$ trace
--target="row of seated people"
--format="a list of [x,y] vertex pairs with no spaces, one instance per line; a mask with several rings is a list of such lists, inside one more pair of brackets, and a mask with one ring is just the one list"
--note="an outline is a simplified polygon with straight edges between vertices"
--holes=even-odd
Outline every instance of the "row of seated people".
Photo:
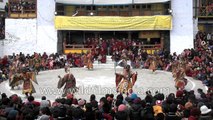
[[0,28],[0,40],[5,38],[5,27],[4,26]]
[[0,39],[4,39],[5,37],[5,19],[4,18],[0,18]]
[[[2,58],[0,58],[0,68],[1,74],[0,76],[3,75],[7,78],[9,77],[9,73],[10,69],[14,67],[17,68],[21,67],[22,64],[26,64],[29,67],[35,70],[35,69],[39,69],[38,71],[46,70],[50,70],[55,69],[64,68],[66,64],[69,64],[70,67],[84,67],[86,64],[85,60],[87,59],[87,54],[76,54],[78,53],[71,54],[71,53],[66,55],[62,54],[52,54],[48,55],[44,52],[41,56],[41,54],[35,53],[32,55],[26,54],[28,55],[21,54],[23,53],[18,54],[14,54],[10,56],[5,56]],[[106,56],[100,59],[100,55],[98,59],[99,63],[106,63]],[[94,61],[94,55],[92,58],[92,61]],[[2,78],[1,81],[5,78],[1,77],[0,78]]]
[[[126,38],[121,39],[123,40],[114,38],[110,39],[94,38],[88,38],[82,43],[88,47],[92,46],[95,48],[95,47],[102,48],[106,51],[108,55],[112,55],[112,53],[118,49],[119,51],[125,49],[130,49],[134,46],[137,46],[141,48],[141,50],[144,45],[148,45],[149,43],[146,41],[131,39],[124,39]],[[159,45],[160,43],[155,42],[150,44],[150,47],[154,47],[158,48],[160,47]]]
[[185,90],[181,91],[179,90],[175,93],[168,93],[168,97],[163,93],[147,91],[144,93],[146,97],[140,97],[141,94],[132,92],[127,96],[123,96],[121,93],[114,97],[114,94],[106,94],[97,99],[95,93],[91,94],[88,100],[85,100],[85,98],[79,98],[72,94],[67,94],[66,98],[58,98],[51,102],[46,96],[41,96],[43,97],[37,100],[32,96],[27,97],[27,99],[14,94],[9,96],[3,92],[0,96],[0,119],[3,120],[68,120],[131,120],[213,120],[213,112],[212,93],[206,93],[201,89],[197,89],[197,91],[191,90],[189,91]]

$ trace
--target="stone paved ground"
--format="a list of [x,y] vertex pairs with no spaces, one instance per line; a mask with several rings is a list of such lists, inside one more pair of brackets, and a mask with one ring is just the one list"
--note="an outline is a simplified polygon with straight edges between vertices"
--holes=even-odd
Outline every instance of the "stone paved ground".
[[[90,95],[92,94],[96,94],[97,100],[98,100],[107,93],[114,93],[116,96],[115,80],[115,69],[109,68],[96,68],[92,71],[89,71],[85,68],[72,68],[71,71],[74,75],[76,77],[77,83],[78,88],[79,86],[79,92],[75,94],[77,98],[83,98],[87,100],[89,100]],[[173,92],[175,93],[176,90],[174,86],[174,80],[170,72],[161,71],[157,71],[153,74],[150,70],[142,69],[133,69],[132,71],[136,72],[137,70],[138,74],[138,79],[133,89],[135,93],[137,93],[140,97],[144,98],[144,95],[145,91],[150,90],[153,94],[157,90],[166,94]],[[34,84],[35,88],[37,92],[34,94],[35,98],[40,100],[41,96],[46,96],[49,100],[53,101],[57,97],[61,96],[62,92],[62,90],[57,89],[58,75],[64,76],[63,75],[65,74],[64,69],[60,69],[58,70],[44,71],[39,73],[37,77],[38,83],[39,85]],[[9,95],[13,94],[17,94],[21,96],[22,98],[25,95],[21,94],[22,85],[20,85],[20,89],[15,88],[15,90],[10,90],[10,88],[8,84],[8,81],[6,81],[0,84],[0,91],[1,93],[5,92]],[[187,86],[186,87],[187,90],[197,90],[197,88],[201,88],[205,90],[205,88],[199,80],[195,80],[191,78],[188,78],[189,81]],[[123,69],[117,67],[116,72],[121,72],[122,70]]]

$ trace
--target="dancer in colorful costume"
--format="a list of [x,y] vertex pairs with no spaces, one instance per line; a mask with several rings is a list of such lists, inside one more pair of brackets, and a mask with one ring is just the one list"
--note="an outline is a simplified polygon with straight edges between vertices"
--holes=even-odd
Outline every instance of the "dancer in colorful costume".
[[88,51],[87,58],[87,66],[88,70],[92,70],[93,68],[93,58],[92,53]]
[[154,72],[156,71],[159,65],[162,66],[162,62],[159,56],[155,55],[152,56],[151,56],[147,59],[146,63],[146,67],[147,65],[151,71]]
[[26,95],[27,96],[31,95],[33,95],[31,94],[36,92],[34,87],[32,81],[36,83],[37,84],[38,84],[36,79],[36,75],[35,72],[32,72],[25,67],[24,66],[21,70],[21,73],[18,73],[13,76],[10,83],[10,86],[14,86],[14,84],[15,84],[19,81],[23,81],[23,89],[22,93]]
[[60,89],[64,86],[63,91],[62,97],[65,97],[68,93],[72,93],[72,94],[78,91],[78,88],[76,86],[76,80],[73,74],[71,74],[68,70],[68,73],[63,76],[63,79],[60,75],[59,77],[58,75],[59,79],[57,88]]
[[123,74],[115,73],[116,75],[116,82],[117,92],[123,93],[128,95],[128,91],[129,93],[130,89],[131,91],[137,79],[137,73],[138,72],[134,73],[130,70],[130,65],[127,65],[124,67]]
[[185,77],[185,70],[183,65],[181,68],[181,65],[174,71],[173,76],[175,78],[174,82],[175,80],[175,86],[177,89],[178,90],[183,90],[187,84],[187,79]]

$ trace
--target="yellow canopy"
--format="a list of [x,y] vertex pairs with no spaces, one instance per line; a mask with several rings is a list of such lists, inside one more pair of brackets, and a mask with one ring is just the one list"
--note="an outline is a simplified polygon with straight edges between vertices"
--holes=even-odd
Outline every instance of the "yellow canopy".
[[170,16],[163,15],[161,16],[144,16],[124,17],[104,16],[82,16],[78,17],[74,16],[75,17],[60,16],[56,16],[55,19],[55,28],[58,30],[88,30],[95,31],[93,30],[100,31],[126,31],[145,30],[171,30],[172,28],[172,17]]

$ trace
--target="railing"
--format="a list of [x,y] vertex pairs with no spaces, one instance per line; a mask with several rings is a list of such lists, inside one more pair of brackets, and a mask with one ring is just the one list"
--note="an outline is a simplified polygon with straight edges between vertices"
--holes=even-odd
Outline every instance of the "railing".
[[11,13],[9,15],[10,18],[36,18],[37,14],[36,16],[36,11],[34,10],[27,10],[22,13],[23,12],[17,12],[19,11]]
[[79,44],[70,45],[72,44],[66,44],[65,43],[64,48],[71,49],[85,48],[92,48],[92,46],[90,46]]
[[92,48],[92,46],[90,46],[79,44],[74,44],[76,45],[70,44],[65,44],[64,42],[63,46],[65,55],[66,54],[71,53],[81,53],[79,54],[83,53],[87,53],[86,52],[91,50]]
[[[85,10],[78,11],[78,14],[75,15],[77,16],[146,16],[161,15],[169,15],[169,13],[165,12],[167,10],[151,10],[137,11],[131,10],[133,11],[112,11],[108,10],[102,11],[93,11],[93,12]],[[66,16],[65,11],[56,11],[57,13],[57,15],[62,15]],[[91,14],[92,12],[92,15]]]
[[[64,53],[66,54],[71,53],[86,53],[86,52],[91,50],[93,47],[92,45],[90,46],[79,44],[73,44],[75,45],[71,44],[65,44],[63,45],[64,49]],[[156,45],[135,45],[138,47],[142,49],[143,50],[144,50],[149,54],[153,54],[157,51],[158,51],[162,48],[161,46],[163,45],[159,44],[154,44]]]
[[149,54],[155,54],[153,53],[157,52],[162,49],[162,44],[156,44],[154,45],[148,44],[146,45],[135,45],[137,46],[143,50],[144,50]]
[[36,18],[37,16],[37,0],[9,0],[8,9],[8,17],[13,18]]
[[197,8],[198,10],[198,17],[213,17],[213,5],[207,5],[209,6],[204,6]]
[[155,49],[160,48],[161,48],[161,44],[157,44],[151,45],[152,44],[148,44],[146,45],[135,45],[138,47],[142,49],[148,49],[152,48],[150,49],[157,48]]

